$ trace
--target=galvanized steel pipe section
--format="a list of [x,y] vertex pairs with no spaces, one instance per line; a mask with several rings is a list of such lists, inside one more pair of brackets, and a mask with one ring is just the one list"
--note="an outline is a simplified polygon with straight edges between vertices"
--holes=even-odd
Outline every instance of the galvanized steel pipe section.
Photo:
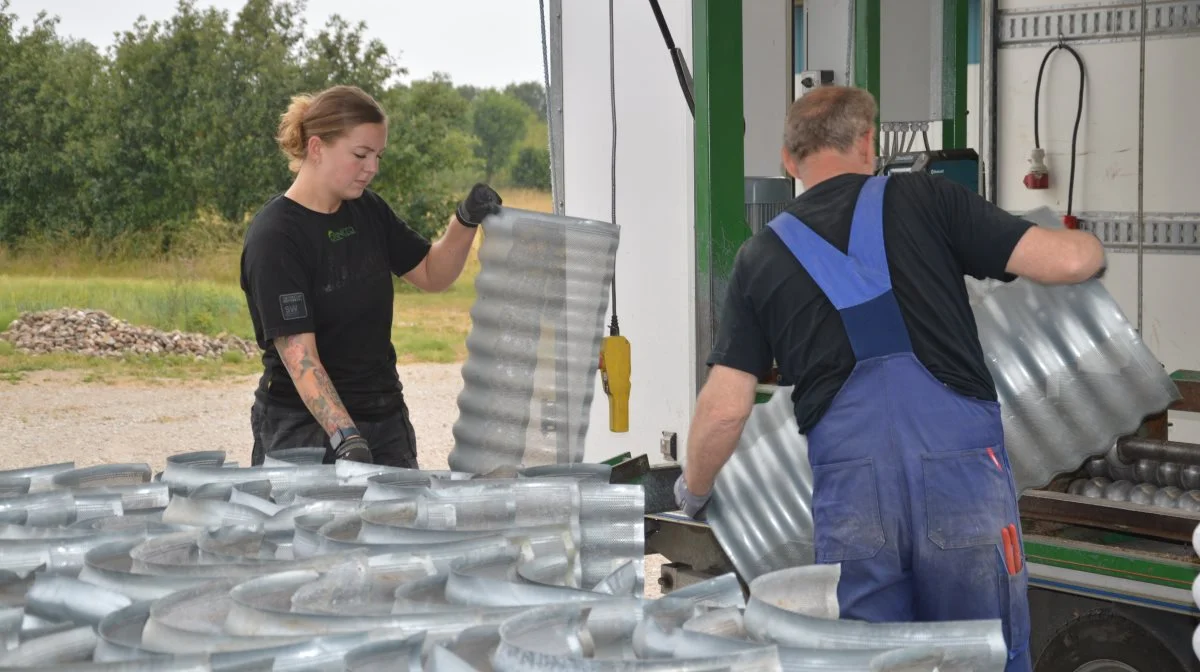
[[794,647],[856,650],[906,648],[917,646],[940,648],[947,661],[973,669],[1002,671],[1007,661],[1007,650],[1000,620],[934,622],[928,623],[875,623],[836,620],[836,580],[828,564],[775,571],[755,579],[750,585],[751,597],[743,617],[746,630],[754,639]]
[[468,354],[462,372],[465,385],[458,398],[460,415],[453,427],[455,446],[449,457],[450,469],[485,474],[498,468],[581,462],[603,331],[620,230],[612,223],[507,208],[483,221],[484,239],[479,251],[481,270],[476,279],[477,298],[471,309],[472,327],[466,342]]

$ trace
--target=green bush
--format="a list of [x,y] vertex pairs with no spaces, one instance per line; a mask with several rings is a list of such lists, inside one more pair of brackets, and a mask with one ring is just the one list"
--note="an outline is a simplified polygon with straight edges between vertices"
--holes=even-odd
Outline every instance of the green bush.
[[520,187],[543,190],[550,190],[550,177],[549,152],[547,148],[524,147],[519,152],[515,164],[512,169],[512,179],[515,185]]

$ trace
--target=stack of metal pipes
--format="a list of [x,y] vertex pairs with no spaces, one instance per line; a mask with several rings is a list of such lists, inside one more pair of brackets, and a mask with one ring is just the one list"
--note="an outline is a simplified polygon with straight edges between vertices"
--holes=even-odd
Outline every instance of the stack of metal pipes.
[[876,670],[1003,669],[1005,650],[999,621],[931,624],[867,624],[837,619],[836,567],[806,567],[758,577],[747,601],[736,575],[726,575],[657,600],[645,600],[642,575],[644,491],[640,485],[610,485],[610,467],[578,464],[520,470],[508,477],[486,477],[463,472],[410,470],[353,463],[322,464],[323,448],[299,448],[272,454],[262,467],[238,467],[217,451],[174,455],[159,474],[143,463],[76,468],[71,462],[0,472],[0,668],[75,670],[757,670]]

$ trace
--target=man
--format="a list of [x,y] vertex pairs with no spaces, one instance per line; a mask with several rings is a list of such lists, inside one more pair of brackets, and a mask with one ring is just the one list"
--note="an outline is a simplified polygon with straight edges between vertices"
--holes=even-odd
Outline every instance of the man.
[[[842,564],[838,595],[841,617],[876,622],[1002,619],[1009,652],[1008,670],[1030,670],[1027,577],[1019,551],[1019,517],[994,384],[985,365],[963,276],[1011,280],[1020,275],[1042,283],[1075,283],[1094,277],[1104,266],[1103,248],[1095,237],[1079,231],[1042,229],[1011,215],[953,182],[921,173],[873,177],[875,100],[861,88],[823,87],[805,95],[788,110],[782,159],[789,171],[807,190],[738,252],[723,310],[720,333],[709,359],[710,376],[698,398],[688,443],[686,468],[675,488],[681,510],[694,517],[703,509],[719,468],[730,458],[752,406],[756,382],[776,362],[783,379],[795,386],[793,399],[799,428],[807,436],[814,479],[813,508],[816,562]],[[1017,555],[1005,557],[1005,537],[1015,540]]]

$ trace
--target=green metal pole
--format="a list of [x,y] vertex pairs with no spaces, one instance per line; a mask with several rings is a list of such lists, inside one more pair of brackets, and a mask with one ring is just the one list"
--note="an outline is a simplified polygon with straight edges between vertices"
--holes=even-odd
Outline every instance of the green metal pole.
[[964,149],[967,144],[967,78],[969,14],[968,0],[943,0],[943,98],[945,105],[943,112],[943,149]]
[[[854,0],[854,86],[865,89],[870,92],[882,110],[880,77],[881,29],[881,15],[880,0]],[[879,132],[877,128],[876,137],[876,151],[878,151]]]
[[720,308],[737,251],[750,234],[744,215],[744,148],[742,50],[742,0],[692,0],[692,13],[695,110],[695,215],[697,351],[697,390],[706,378],[706,361],[715,338]]

